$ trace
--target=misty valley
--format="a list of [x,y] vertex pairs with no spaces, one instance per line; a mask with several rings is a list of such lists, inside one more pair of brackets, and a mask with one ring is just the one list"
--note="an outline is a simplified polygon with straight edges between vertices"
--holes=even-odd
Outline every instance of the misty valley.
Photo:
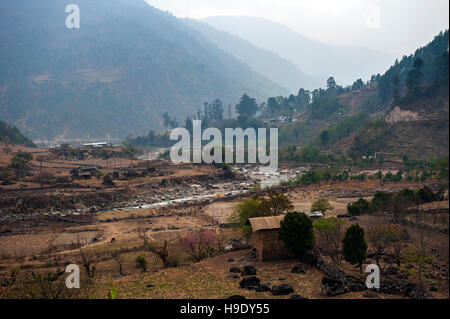
[[98,299],[146,299],[142,305],[161,309],[172,317],[221,317],[227,315],[279,316],[290,307],[334,308],[317,306],[310,299],[343,304],[349,300],[395,300],[394,309],[414,309],[410,300],[449,301],[449,59],[448,2],[437,0],[431,4],[421,0],[375,3],[368,1],[247,1],[243,2],[132,0],[17,1],[3,0],[0,7],[0,302],[21,299],[93,300]]

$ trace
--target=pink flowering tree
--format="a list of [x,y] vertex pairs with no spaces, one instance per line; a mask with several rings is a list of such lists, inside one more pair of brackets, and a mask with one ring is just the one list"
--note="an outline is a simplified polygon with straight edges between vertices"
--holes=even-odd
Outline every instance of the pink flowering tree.
[[201,231],[195,231],[190,233],[184,237],[180,239],[180,243],[184,251],[189,254],[194,262],[198,262],[203,259],[211,255],[214,249],[214,245],[217,241],[216,234],[215,232],[207,231],[199,230]]

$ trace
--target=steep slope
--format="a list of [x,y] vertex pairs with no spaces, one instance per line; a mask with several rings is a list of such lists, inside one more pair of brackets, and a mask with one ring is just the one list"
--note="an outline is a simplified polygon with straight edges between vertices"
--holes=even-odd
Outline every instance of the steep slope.
[[347,140],[340,143],[339,148],[346,146],[351,150],[363,153],[372,153],[375,151],[396,154],[405,154],[424,159],[431,155],[440,158],[449,156],[449,96],[448,83],[427,90],[427,94],[420,96],[410,103],[401,107],[396,107],[384,117],[384,122],[372,123],[362,130],[353,135]]
[[[402,61],[397,61],[382,75],[375,77],[370,84],[354,90],[346,89],[344,93],[338,94],[328,90],[323,92],[324,96],[336,99],[335,113],[317,118],[312,117],[313,105],[302,117],[302,121],[285,127],[281,130],[280,138],[291,144],[306,145],[311,142],[332,154],[344,154],[350,152],[362,155],[367,155],[378,152],[401,157],[406,155],[424,159],[431,155],[440,158],[449,156],[449,98],[448,49],[449,33],[445,31],[436,36],[429,44],[416,50],[415,54],[403,57]],[[414,61],[420,58],[423,62],[420,90],[410,92],[407,88],[408,76],[414,68]],[[399,78],[398,87],[399,94],[398,103],[394,104],[393,94],[395,90],[393,79],[396,74]],[[319,102],[314,107],[326,107]]]
[[302,70],[308,74],[315,76],[321,76],[323,80],[322,86],[325,86],[325,81],[328,76],[334,76],[337,82],[342,85],[351,85],[357,78],[369,79],[371,75],[387,69],[395,57],[393,55],[362,48],[350,47],[335,47],[306,37],[279,23],[256,17],[241,17],[220,16],[216,17],[209,17],[202,20],[215,28],[240,37],[259,47],[269,50],[294,63]]
[[254,70],[278,84],[289,89],[293,93],[297,93],[300,88],[304,88],[310,90],[320,87],[323,83],[319,79],[308,75],[303,72],[293,63],[282,58],[278,55],[267,50],[259,48],[240,38],[214,28],[205,23],[198,22],[190,19],[185,19],[184,22],[204,35],[210,41],[226,52],[232,55],[239,60],[250,66]]
[[12,127],[1,121],[0,122],[0,142],[2,142],[10,144],[19,144],[24,145],[30,147],[35,147],[35,144],[29,139],[22,134],[17,128],[13,127]]
[[86,139],[100,138],[109,139],[161,129],[161,113],[166,111],[181,121],[185,115],[194,113],[207,100],[219,98],[225,103],[234,102],[244,91],[260,101],[270,95],[287,94],[286,90],[273,83],[209,42],[205,37],[174,17],[150,6],[143,0],[77,0],[81,13],[81,29],[67,29],[64,24],[67,16],[64,8],[73,1],[41,0],[1,1],[0,9],[0,117],[15,125],[30,137],[39,140],[52,140],[63,141],[77,138]]

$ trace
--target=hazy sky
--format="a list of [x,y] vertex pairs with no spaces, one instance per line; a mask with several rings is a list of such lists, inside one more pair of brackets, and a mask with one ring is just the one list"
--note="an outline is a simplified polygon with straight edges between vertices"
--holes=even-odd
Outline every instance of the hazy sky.
[[384,51],[389,51],[399,53],[411,53],[417,48],[432,40],[435,35],[449,27],[449,0],[443,0],[146,0],[151,4],[160,9],[172,12],[175,16],[182,17],[199,18],[218,15],[234,15],[257,16],[283,23],[299,33],[312,38],[331,44],[351,46],[368,47]]

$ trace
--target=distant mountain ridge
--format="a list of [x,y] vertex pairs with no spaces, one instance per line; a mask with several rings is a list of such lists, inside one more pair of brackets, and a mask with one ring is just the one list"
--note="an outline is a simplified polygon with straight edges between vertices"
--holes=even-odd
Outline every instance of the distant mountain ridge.
[[258,17],[236,16],[212,16],[200,20],[215,28],[237,36],[261,48],[271,51],[292,62],[302,71],[314,77],[322,77],[324,87],[325,80],[332,75],[340,85],[351,85],[357,78],[370,79],[371,75],[387,69],[395,58],[393,54],[384,53],[369,49],[353,47],[336,47],[306,37],[279,23]]
[[201,108],[204,102],[219,98],[226,104],[234,102],[245,92],[261,101],[272,95],[287,94],[287,90],[255,72],[248,66],[211,44],[204,36],[173,16],[152,7],[143,0],[80,0],[76,2],[81,11],[81,28],[68,30],[64,24],[66,19],[65,6],[73,2],[68,0],[19,0],[0,2],[0,117],[13,124],[33,139],[44,141],[65,141],[73,139],[106,139],[123,138],[130,134],[140,134],[163,129],[161,113],[168,112],[180,121]]
[[304,73],[295,65],[291,62],[284,59],[278,55],[270,51],[258,47],[240,38],[214,28],[205,23],[189,19],[182,20],[191,27],[204,35],[210,41],[226,52],[232,55],[239,60],[250,66],[254,70],[267,78],[284,87],[296,94],[300,88],[311,90],[315,89],[323,85],[321,79],[313,77]]

